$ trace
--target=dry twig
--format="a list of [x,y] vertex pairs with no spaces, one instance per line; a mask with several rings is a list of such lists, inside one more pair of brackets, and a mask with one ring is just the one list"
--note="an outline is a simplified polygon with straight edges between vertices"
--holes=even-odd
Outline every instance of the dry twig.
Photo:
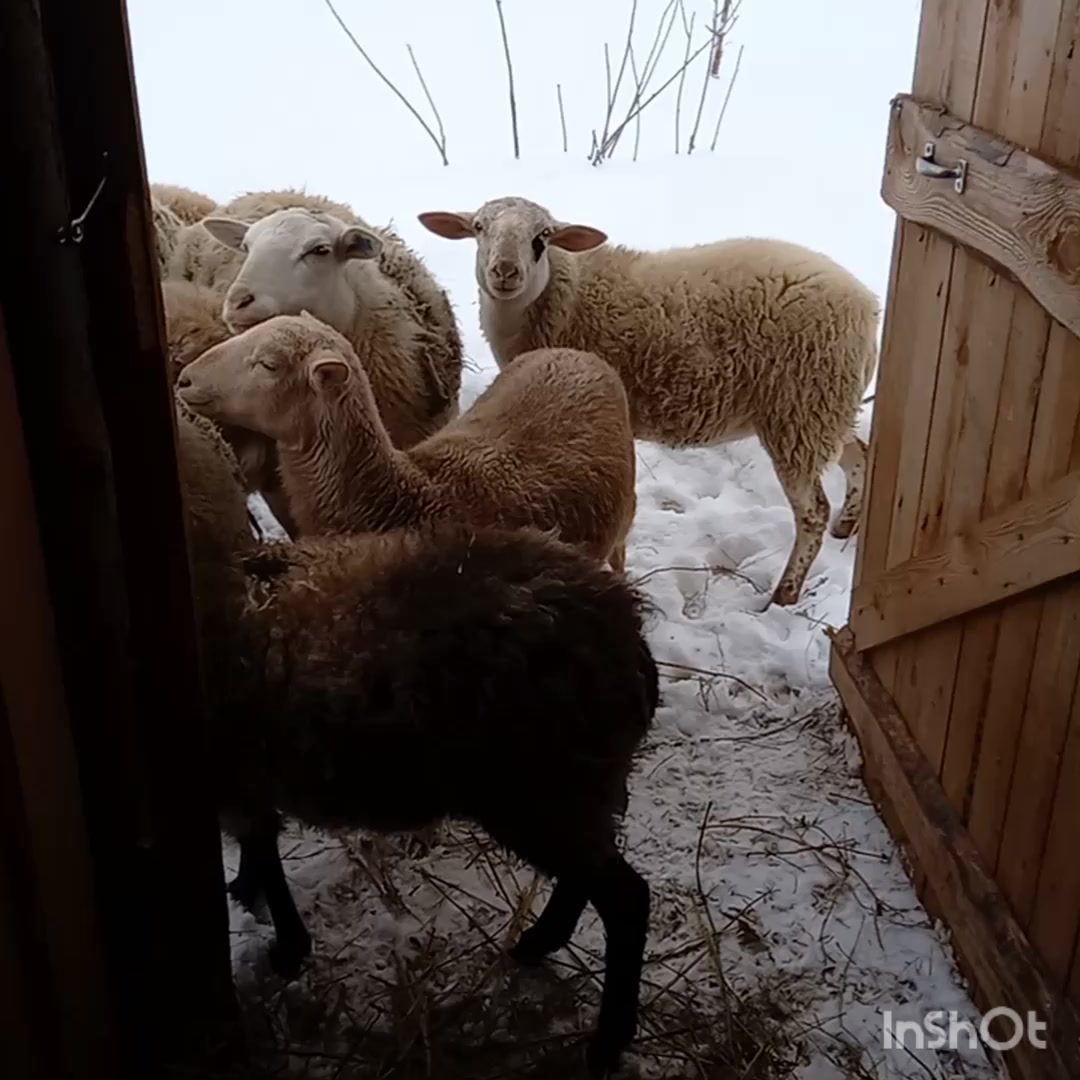
[[331,0],[323,0],[327,7],[356,50],[380,79],[401,101],[420,124],[437,149],[444,165],[448,165],[445,134],[440,139],[412,104],[391,80],[386,76],[359,42],[339,13]]
[[508,76],[509,98],[512,128],[512,133],[515,159],[520,158],[520,150],[513,69],[502,5],[502,0],[495,0],[500,25]]

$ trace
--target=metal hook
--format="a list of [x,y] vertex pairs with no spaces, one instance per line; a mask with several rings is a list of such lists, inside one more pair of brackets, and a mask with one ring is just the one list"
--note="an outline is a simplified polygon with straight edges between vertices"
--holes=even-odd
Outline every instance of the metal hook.
[[58,239],[61,244],[72,243],[76,244],[80,243],[84,235],[83,226],[93,209],[106,184],[107,178],[105,167],[108,156],[107,152],[102,153],[102,176],[93,194],[80,215],[58,229]]
[[959,194],[963,193],[965,187],[967,164],[963,159],[953,168],[942,166],[934,161],[935,153],[935,144],[931,140],[924,144],[923,152],[916,161],[916,170],[919,174],[935,178],[949,178],[954,180],[954,190]]

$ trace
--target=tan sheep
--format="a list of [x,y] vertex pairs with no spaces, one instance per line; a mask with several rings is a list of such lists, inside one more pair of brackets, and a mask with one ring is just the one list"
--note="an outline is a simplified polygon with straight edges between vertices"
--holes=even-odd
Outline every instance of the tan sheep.
[[612,367],[594,355],[569,349],[545,350],[525,357],[497,377],[469,411],[408,452],[395,449],[375,403],[368,375],[344,336],[310,316],[276,316],[215,347],[183,370],[176,390],[189,406],[220,423],[244,427],[277,440],[282,478],[292,512],[302,534],[383,531],[442,519],[508,527],[531,526],[555,531],[566,542],[580,545],[621,572],[625,563],[625,540],[635,512],[635,456],[626,393]]
[[[163,281],[162,288],[168,350],[168,374],[170,385],[174,385],[181,369],[204,352],[232,336],[221,316],[221,297],[212,290],[186,281]],[[281,484],[275,444],[263,436],[240,428],[226,427],[221,430],[241,468],[246,492],[257,492],[263,497],[277,521],[289,535],[295,537],[296,531]]]
[[861,400],[876,367],[879,306],[876,296],[850,273],[824,255],[790,243],[765,239],[736,239],[652,253],[605,245],[606,235],[593,227],[557,221],[545,208],[519,197],[490,200],[474,213],[429,212],[418,218],[433,234],[452,239],[476,238],[481,327],[501,369],[527,351],[554,346],[590,350],[607,359],[624,378],[637,437],[675,447],[708,446],[756,434],[769,455],[795,515],[796,535],[791,555],[772,596],[775,603],[789,606],[798,600],[810,566],[820,550],[831,510],[820,479],[827,466],[838,462],[847,477],[847,497],[831,533],[844,538],[855,530],[861,511],[867,449],[854,433]]
[[[387,230],[374,230],[364,224],[350,224],[320,211],[292,208],[277,211],[251,225],[224,217],[208,218],[203,224],[218,240],[246,253],[244,265],[225,295],[224,315],[226,323],[237,332],[276,314],[296,315],[306,310],[347,337],[369,371],[397,369],[399,379],[411,387],[404,410],[398,414],[396,446],[410,446],[441,428],[457,413],[463,360],[462,340],[449,301],[417,256]],[[407,418],[414,424],[411,432],[404,432],[402,422]]]
[[218,210],[218,205],[215,200],[206,195],[182,186],[157,183],[151,183],[150,188],[151,196],[170,210],[186,225],[194,224]]
[[152,195],[150,201],[152,226],[154,231],[155,248],[157,257],[159,277],[164,280],[168,273],[168,268],[180,241],[180,235],[185,227],[183,222],[173,210]]

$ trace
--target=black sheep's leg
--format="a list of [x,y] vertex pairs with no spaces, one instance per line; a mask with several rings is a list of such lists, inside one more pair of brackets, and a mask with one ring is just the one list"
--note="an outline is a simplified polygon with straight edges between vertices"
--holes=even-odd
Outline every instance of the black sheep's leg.
[[276,935],[276,940],[270,951],[271,966],[278,975],[289,980],[297,975],[303,961],[311,953],[311,940],[292,898],[280,858],[277,841],[277,823],[270,827],[257,827],[247,838],[248,848],[254,867],[254,872],[265,895]]
[[237,874],[227,885],[228,895],[247,911],[253,911],[258,901],[264,894],[265,890],[259,878],[257,856],[253,853],[250,840],[247,836],[239,838],[240,858]]
[[616,850],[590,877],[589,897],[603,922],[606,938],[604,983],[597,1029],[586,1051],[590,1076],[602,1077],[617,1069],[622,1052],[636,1034],[640,986],[650,907],[650,895],[647,883],[623,858]]
[[560,877],[547,904],[533,926],[524,931],[509,953],[516,960],[525,964],[537,964],[546,956],[569,943],[580,918],[588,901],[588,894],[580,881],[570,877]]

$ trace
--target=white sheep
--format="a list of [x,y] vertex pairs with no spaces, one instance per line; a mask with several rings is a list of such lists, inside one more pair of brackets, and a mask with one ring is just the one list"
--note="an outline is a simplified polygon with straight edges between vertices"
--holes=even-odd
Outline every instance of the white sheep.
[[296,189],[245,192],[221,206],[210,203],[209,208],[197,216],[181,213],[181,206],[169,204],[186,223],[177,235],[173,251],[165,273],[167,278],[188,281],[224,293],[243,265],[244,255],[242,251],[219,242],[200,224],[204,218],[217,214],[250,224],[280,209],[299,208],[327,212],[350,224],[365,224],[350,207],[323,196]]
[[220,242],[245,254],[242,267],[225,294],[223,317],[235,333],[277,314],[297,315],[306,310],[347,337],[365,365],[416,373],[429,386],[429,409],[415,412],[418,424],[413,438],[397,445],[409,446],[444,426],[457,413],[463,361],[462,340],[449,299],[422,262],[392,231],[346,222],[327,212],[294,207],[278,210],[250,224],[221,216],[205,219],[201,225]]
[[792,553],[772,596],[775,603],[788,606],[798,600],[808,571],[821,546],[831,510],[820,480],[825,469],[837,460],[847,479],[847,497],[832,534],[844,538],[853,532],[860,517],[867,451],[854,429],[863,395],[876,367],[879,306],[876,296],[849,272],[824,255],[790,243],[765,239],[736,239],[652,253],[605,245],[608,236],[594,227],[557,221],[545,208],[519,197],[493,199],[472,213],[430,212],[419,215],[420,222],[434,234],[451,239],[476,238],[481,327],[501,368],[531,349],[562,346],[596,352],[621,373],[629,397],[636,437],[676,447],[707,446],[757,434],[770,457],[795,515],[796,535]]

